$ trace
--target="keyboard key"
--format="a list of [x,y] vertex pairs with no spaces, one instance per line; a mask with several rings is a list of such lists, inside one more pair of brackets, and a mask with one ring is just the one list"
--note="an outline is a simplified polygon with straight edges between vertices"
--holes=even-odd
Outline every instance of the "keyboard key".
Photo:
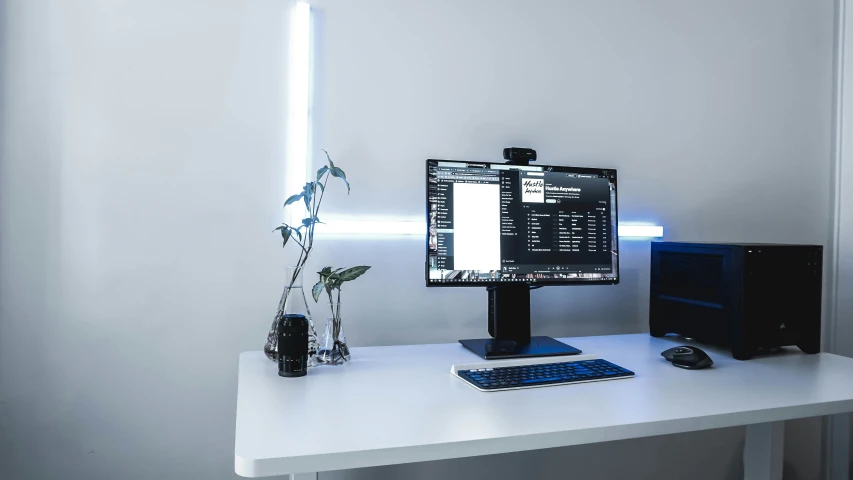
[[561,381],[562,379],[559,377],[543,377],[545,378],[540,378],[525,380],[520,383],[524,384],[531,384],[551,382]]

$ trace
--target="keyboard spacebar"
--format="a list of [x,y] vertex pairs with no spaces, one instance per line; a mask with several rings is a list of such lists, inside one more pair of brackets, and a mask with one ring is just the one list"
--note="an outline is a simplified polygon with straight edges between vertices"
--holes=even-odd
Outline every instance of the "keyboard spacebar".
[[523,380],[519,383],[523,384],[527,384],[544,383],[549,382],[560,381],[563,379],[560,377],[550,377],[548,378],[543,378]]

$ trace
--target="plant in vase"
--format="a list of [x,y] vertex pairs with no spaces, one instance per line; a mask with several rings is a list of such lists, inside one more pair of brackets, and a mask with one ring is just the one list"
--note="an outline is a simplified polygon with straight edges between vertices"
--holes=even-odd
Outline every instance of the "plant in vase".
[[366,272],[371,266],[358,266],[345,269],[341,268],[334,269],[328,266],[318,272],[320,279],[312,288],[312,295],[316,303],[324,290],[328,294],[330,316],[327,322],[317,357],[318,363],[329,365],[340,365],[350,360],[350,352],[347,346],[342,324],[340,295],[342,284],[356,279]]
[[294,204],[304,204],[307,214],[301,221],[301,225],[295,226],[284,223],[273,231],[280,232],[282,239],[282,248],[290,244],[298,246],[299,252],[298,259],[294,266],[286,268],[285,286],[263,350],[267,357],[274,361],[278,361],[278,324],[287,315],[303,315],[307,318],[309,326],[309,366],[316,364],[316,354],[318,350],[317,336],[303,289],[302,273],[314,245],[315,226],[321,222],[318,216],[328,181],[332,177],[341,179],[347,187],[347,193],[351,190],[344,171],[335,165],[327,152],[323,150],[329,162],[317,171],[316,180],[307,182],[300,193],[289,196],[284,205],[285,209]]

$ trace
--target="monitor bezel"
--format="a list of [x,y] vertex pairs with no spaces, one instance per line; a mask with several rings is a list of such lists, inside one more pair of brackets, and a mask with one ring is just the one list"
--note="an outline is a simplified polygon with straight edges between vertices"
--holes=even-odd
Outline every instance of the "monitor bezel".
[[618,285],[621,279],[618,228],[618,213],[619,201],[618,172],[616,168],[606,167],[597,168],[593,167],[581,167],[557,165],[533,164],[529,166],[545,168],[549,171],[561,171],[583,173],[593,173],[597,174],[604,170],[612,171],[614,175],[614,183],[616,187],[616,206],[614,210],[615,216],[614,220],[617,226],[616,244],[616,260],[615,264],[616,274],[616,279],[577,280],[567,279],[555,279],[551,280],[539,279],[532,279],[521,282],[483,281],[456,283],[432,282],[429,277],[429,224],[430,220],[429,187],[429,162],[449,162],[465,164],[475,163],[492,164],[507,164],[504,162],[465,160],[427,159],[425,163],[425,216],[427,229],[425,239],[425,278],[427,287],[486,287],[527,285],[533,287],[574,285]]

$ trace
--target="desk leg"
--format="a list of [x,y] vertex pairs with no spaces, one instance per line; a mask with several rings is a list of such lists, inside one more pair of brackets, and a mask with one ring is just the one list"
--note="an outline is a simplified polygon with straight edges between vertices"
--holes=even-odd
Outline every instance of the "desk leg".
[[746,426],[746,438],[743,455],[744,469],[744,480],[782,480],[784,445],[784,421],[750,425]]
[[318,473],[315,472],[311,473],[289,474],[289,480],[318,480]]
[[826,469],[827,475],[826,480],[847,480],[851,478],[850,464],[851,430],[851,419],[850,414],[838,414],[829,416],[824,424],[827,431],[829,443],[829,447]]

